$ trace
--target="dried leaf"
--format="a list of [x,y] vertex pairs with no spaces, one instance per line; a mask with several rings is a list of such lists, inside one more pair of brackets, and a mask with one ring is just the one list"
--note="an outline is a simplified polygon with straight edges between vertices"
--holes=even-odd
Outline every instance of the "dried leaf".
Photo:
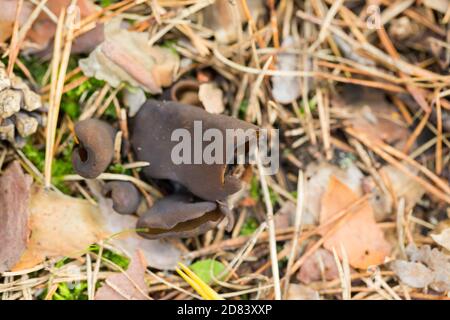
[[[56,25],[49,17],[47,13],[41,12],[27,34],[27,40],[33,43],[32,51],[39,51],[47,48],[54,36],[56,29]],[[3,8],[0,12],[0,42],[3,42],[12,35],[12,30],[15,17],[18,0],[0,0],[0,8]],[[89,31],[74,40],[74,51],[79,52],[88,52],[98,43],[99,37],[99,31],[103,30],[99,24],[94,29]],[[76,0],[76,4],[80,11],[80,20],[94,13],[98,10],[92,0]],[[72,0],[48,0],[46,6],[55,16],[59,16],[62,9],[67,7],[71,4]],[[24,1],[19,17],[20,27],[28,20],[35,7],[31,2]]]
[[409,136],[409,131],[406,125],[402,121],[401,116],[394,105],[388,102],[383,91],[367,88],[362,88],[351,85],[347,85],[343,87],[342,92],[339,96],[334,96],[331,102],[334,110],[341,113],[342,117],[348,118],[346,124],[354,129],[354,130],[363,134],[373,141],[384,141],[388,143],[394,143],[398,146],[402,146]]
[[[409,244],[406,250],[408,257],[411,262],[409,262],[398,260],[393,263],[393,269],[402,281],[413,287],[424,287],[429,285],[432,289],[438,292],[442,292],[450,290],[450,257],[436,249],[432,249],[428,244],[418,248],[413,244]],[[425,271],[426,269],[430,272]]]
[[[12,35],[14,20],[15,22],[16,11],[18,0],[0,0],[0,42],[4,42]],[[19,17],[19,21],[21,26],[28,18],[33,10],[33,4],[29,2],[24,2]]]
[[31,192],[29,225],[31,230],[31,236],[25,252],[18,263],[14,266],[14,270],[19,270],[29,268],[45,260],[46,257],[66,256],[73,257],[81,255],[92,244],[97,242],[102,239],[106,238],[109,234],[102,226],[98,208],[94,206],[87,201],[67,196],[51,191],[47,191],[34,185]]
[[145,95],[145,92],[140,88],[126,88],[124,91],[124,103],[128,108],[128,116],[130,117],[134,117],[137,113],[142,105],[144,104],[147,99]]
[[[423,196],[426,190],[416,181],[393,166],[391,165],[387,165],[380,169],[380,174],[383,174],[388,180],[393,192],[397,199],[404,198],[405,200],[405,212],[409,212]],[[365,180],[366,191],[373,193],[373,197],[371,199],[371,204],[374,210],[376,219],[377,221],[381,221],[392,215],[394,202],[392,200],[392,196],[383,192],[371,178],[370,178]],[[417,174],[417,170],[410,168],[410,172]]]
[[321,205],[321,199],[328,186],[331,175],[337,177],[340,181],[346,185],[354,192],[358,195],[362,195],[361,181],[364,177],[361,171],[352,163],[344,169],[338,168],[340,167],[324,162],[318,163],[311,163],[307,168],[305,174],[307,181],[305,188],[305,211],[303,217],[304,224],[311,224],[319,222],[319,217]]
[[320,300],[320,297],[318,292],[306,286],[301,285],[292,283],[290,285],[289,283],[289,288],[288,293],[286,299],[289,300]]
[[147,295],[148,293],[148,288],[144,278],[147,264],[141,251],[137,251],[132,258],[129,266],[125,273],[120,273],[109,276],[105,279],[105,283],[96,293],[95,300],[141,300],[148,299]]
[[420,263],[398,260],[393,262],[391,267],[394,272],[399,276],[400,280],[409,286],[415,288],[423,288],[428,286],[433,280],[433,275],[432,271],[422,264]]
[[102,198],[98,207],[85,200],[74,198],[51,191],[47,191],[35,185],[31,192],[29,225],[32,232],[27,248],[18,263],[14,267],[14,271],[32,267],[50,257],[57,257],[61,256],[76,257],[82,255],[88,248],[92,244],[107,238],[109,242],[125,251],[130,256],[140,248],[151,267],[162,269],[174,269],[182,254],[172,245],[166,242],[145,240],[138,236],[134,230],[136,226],[137,217],[117,214],[112,208],[112,200]]
[[328,281],[336,279],[340,276],[338,270],[333,254],[329,251],[324,249],[318,249],[311,256],[307,258],[297,274],[297,279],[303,283],[308,284],[315,281],[323,280]]
[[86,76],[93,77],[108,82],[111,86],[116,87],[122,82],[126,82],[153,94],[161,93],[163,87],[171,85],[180,63],[177,55],[167,48],[148,45],[148,33],[144,32],[135,32],[129,31],[120,27],[121,19],[115,19],[105,25],[105,40],[90,54],[88,58],[79,60],[79,65],[81,69]]
[[25,250],[29,235],[28,220],[29,213],[28,207],[30,192],[30,188],[32,180],[30,176],[24,174],[18,161],[16,161],[9,165],[0,178],[0,268],[0,272],[6,271],[16,264]]
[[284,203],[274,216],[274,222],[277,230],[278,229],[282,229],[287,228],[293,224],[295,218],[296,210],[296,206],[293,202],[288,201]]
[[204,83],[199,86],[199,90],[198,95],[199,99],[202,103],[206,111],[210,113],[217,114],[223,113],[225,107],[223,103],[223,94],[221,89],[217,87],[214,83]]
[[432,239],[441,246],[448,250],[450,250],[450,228],[448,228],[444,230],[439,234],[431,234]]
[[[349,263],[352,267],[364,269],[372,265],[377,265],[383,263],[385,258],[390,252],[390,245],[385,239],[382,231],[375,221],[373,210],[368,201],[365,201],[356,211],[351,213],[346,223],[340,226],[323,244],[326,249],[340,248],[342,245],[348,255]],[[321,203],[320,222],[323,224],[332,217],[358,199],[358,196],[348,187],[332,175],[327,190],[323,196]],[[330,229],[326,228],[320,233],[323,235]],[[338,250],[338,255],[342,260],[342,256],[341,250]]]

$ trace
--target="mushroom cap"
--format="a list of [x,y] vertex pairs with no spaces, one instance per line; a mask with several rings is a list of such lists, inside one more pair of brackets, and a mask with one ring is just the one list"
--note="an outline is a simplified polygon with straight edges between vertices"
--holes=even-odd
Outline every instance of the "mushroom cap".
[[184,238],[196,236],[202,234],[215,227],[226,217],[230,218],[231,214],[230,210],[224,205],[213,202],[204,201],[196,202],[188,195],[171,195],[156,201],[153,206],[140,217],[137,223],[137,229],[147,229],[144,231],[137,231],[141,236],[150,239],[156,239],[170,237]]
[[121,214],[133,214],[137,209],[139,205],[140,201],[140,195],[136,187],[132,183],[125,181],[110,181],[103,186],[102,191],[103,196],[110,196],[113,202],[113,209],[117,212]]
[[[147,178],[166,179],[176,181],[183,185],[192,193],[202,199],[212,201],[221,200],[241,189],[241,180],[229,174],[226,156],[228,144],[226,130],[231,129],[253,130],[257,133],[259,128],[244,121],[224,115],[211,114],[200,108],[171,101],[164,101],[148,100],[140,109],[134,119],[131,141],[137,160],[150,162],[150,166],[144,168],[143,173]],[[172,157],[172,151],[181,142],[170,139],[175,129],[186,129],[191,138],[190,149],[194,152],[196,143],[199,143],[203,151],[211,142],[200,141],[194,134],[194,122],[200,121],[203,129],[202,135],[206,129],[214,129],[219,130],[226,143],[222,143],[222,158],[220,163],[207,164],[203,161],[199,164],[194,164],[194,156],[191,157],[192,163],[174,164]]]
[[107,123],[103,121],[95,119],[87,119],[79,122],[75,125],[75,133],[79,141],[79,145],[74,148],[72,155],[72,161],[75,172],[85,178],[91,179],[95,178],[103,172],[108,166],[112,160],[114,152],[114,144],[115,130]]

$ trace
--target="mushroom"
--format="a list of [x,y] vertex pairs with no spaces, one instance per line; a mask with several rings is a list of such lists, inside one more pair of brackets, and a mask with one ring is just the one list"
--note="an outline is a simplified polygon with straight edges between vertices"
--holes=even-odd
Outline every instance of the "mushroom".
[[[134,126],[131,139],[131,143],[137,160],[149,162],[150,166],[145,167],[142,172],[147,178],[166,179],[178,182],[184,186],[192,193],[202,199],[210,201],[222,200],[241,189],[241,181],[231,174],[226,157],[228,141],[226,131],[228,129],[252,129],[254,133],[258,133],[258,128],[251,124],[228,116],[211,114],[200,108],[171,101],[164,101],[148,100],[141,108],[134,119]],[[203,150],[208,143],[199,140],[195,131],[196,126],[194,122],[200,123],[204,130],[211,129],[219,130],[225,142],[221,144],[223,158],[217,163],[207,164],[203,160],[198,165],[193,162],[175,164],[172,157],[172,152],[179,142],[172,139],[173,132],[177,129],[186,130],[192,138],[190,142],[191,150],[195,150],[197,143]],[[246,145],[250,140],[245,140]]]
[[200,86],[197,80],[191,79],[186,80],[181,80],[176,83],[171,87],[170,92],[170,100],[185,104],[194,105],[202,108],[202,104],[199,98],[199,88]]
[[113,209],[117,212],[121,214],[133,214],[137,209],[139,205],[140,201],[140,195],[137,189],[132,183],[124,181],[112,181],[105,184],[102,189],[102,194],[111,198],[113,202]]
[[143,237],[150,239],[155,239],[169,237],[175,237],[184,238],[196,236],[202,234],[215,227],[222,221],[224,217],[228,217],[229,221],[228,228],[233,224],[231,212],[226,205],[218,202],[210,202],[206,201],[194,202],[193,197],[178,194],[169,196],[156,201],[153,206],[140,217],[137,223],[138,233]]
[[107,123],[103,121],[95,119],[88,119],[78,122],[75,126],[75,133],[79,141],[79,143],[74,149],[72,156],[72,161],[75,172],[85,178],[91,179],[95,178],[103,172],[108,166],[112,160],[114,152],[114,144],[115,130]]

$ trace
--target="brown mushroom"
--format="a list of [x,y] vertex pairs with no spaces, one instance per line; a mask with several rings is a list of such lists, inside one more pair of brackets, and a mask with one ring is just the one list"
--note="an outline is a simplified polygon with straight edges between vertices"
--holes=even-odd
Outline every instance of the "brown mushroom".
[[139,205],[140,201],[140,195],[138,191],[135,186],[131,183],[126,181],[112,181],[105,184],[102,189],[102,194],[111,198],[113,202],[113,209],[117,212],[121,214],[133,214],[137,209]]
[[[227,150],[226,129],[253,129],[255,133],[259,129],[252,124],[224,115],[211,114],[200,108],[169,101],[148,100],[140,109],[134,120],[134,125],[131,142],[137,160],[149,162],[151,164],[143,169],[143,173],[147,178],[168,179],[181,183],[192,193],[202,199],[214,201],[223,199],[241,189],[241,181],[230,173],[226,156]],[[224,138],[222,149],[223,158],[217,163],[207,164],[202,161],[199,165],[194,162],[175,164],[172,158],[172,151],[179,142],[171,139],[174,130],[179,129],[187,130],[191,137],[191,150],[195,150],[195,144],[199,142],[203,151],[208,142],[202,141],[195,141],[194,130],[196,121],[200,121],[204,130],[212,128],[219,130]]]
[[199,93],[199,82],[193,79],[189,79],[187,80],[181,80],[176,83],[171,87],[170,92],[170,100],[185,104],[194,105],[202,108],[202,104],[200,101],[198,93]]
[[72,156],[72,161],[75,172],[85,178],[91,179],[95,178],[103,172],[108,166],[112,160],[114,152],[114,144],[115,130],[107,123],[103,121],[95,119],[88,119],[78,122],[75,126],[75,133],[79,141],[79,143],[74,149]]
[[186,195],[172,195],[156,201],[152,207],[140,217],[137,223],[138,233],[143,237],[150,239],[155,239],[169,237],[187,238],[202,234],[218,225],[225,216],[229,218],[229,226],[232,225],[231,213],[227,206],[218,202],[207,202],[209,201],[194,202],[193,198]]

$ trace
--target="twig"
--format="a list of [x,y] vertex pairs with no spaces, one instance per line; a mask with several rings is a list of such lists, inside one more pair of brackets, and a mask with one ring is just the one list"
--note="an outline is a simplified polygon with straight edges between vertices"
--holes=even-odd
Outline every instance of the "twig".
[[271,261],[272,269],[272,273],[274,285],[275,300],[281,300],[281,293],[278,262],[276,246],[275,233],[275,228],[273,216],[273,209],[270,197],[268,186],[265,177],[264,172],[261,161],[260,154],[257,148],[255,152],[258,170],[260,178],[261,187],[263,192],[264,198],[267,214],[267,221],[269,232],[269,245]]

